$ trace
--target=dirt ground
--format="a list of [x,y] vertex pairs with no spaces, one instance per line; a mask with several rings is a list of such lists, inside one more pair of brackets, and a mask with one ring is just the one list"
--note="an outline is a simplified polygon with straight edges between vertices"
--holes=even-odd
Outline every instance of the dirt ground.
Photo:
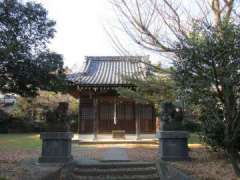
[[184,171],[188,173],[186,174],[192,174],[196,179],[205,180],[239,180],[234,173],[234,171],[231,164],[230,163],[228,159],[227,161],[225,154],[222,152],[215,152],[204,146],[200,145],[190,145],[190,154],[191,160],[189,161],[173,162],[172,164],[179,169],[180,169]]
[[[188,174],[190,174],[197,179],[206,180],[237,180],[237,178],[234,174],[233,168],[229,162],[226,158],[223,153],[216,152],[210,151],[207,147],[200,145],[190,145],[190,154],[191,160],[187,161],[171,162],[176,167],[182,170]],[[73,154],[75,159],[83,157],[93,159],[100,160],[103,152],[109,148],[114,147],[120,147],[126,149],[130,160],[139,161],[153,161],[158,159],[158,145],[133,145],[130,144],[126,145],[73,145]],[[18,162],[24,159],[36,158],[40,156],[40,150],[12,150],[10,151],[0,151],[0,177],[6,177],[10,180],[24,180],[20,177],[26,172],[20,167]]]

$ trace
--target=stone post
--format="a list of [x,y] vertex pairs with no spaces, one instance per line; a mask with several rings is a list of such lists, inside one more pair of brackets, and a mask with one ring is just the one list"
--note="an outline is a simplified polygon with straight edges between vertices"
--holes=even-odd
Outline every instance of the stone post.
[[185,132],[182,124],[183,116],[183,112],[181,108],[177,107],[171,102],[166,102],[162,104],[160,114],[160,130],[157,134],[158,140],[159,138],[159,155],[161,160],[185,160],[189,159],[188,152],[188,140],[189,134],[186,130]]
[[157,136],[159,139],[159,155],[161,160],[187,160],[189,159],[188,152],[188,136],[189,136],[188,132],[184,131],[160,131],[157,135]]
[[71,154],[71,143],[73,135],[73,133],[69,132],[45,132],[40,134],[40,138],[42,139],[42,153],[40,159],[39,157],[39,162],[42,163],[65,163],[71,161],[73,158]]

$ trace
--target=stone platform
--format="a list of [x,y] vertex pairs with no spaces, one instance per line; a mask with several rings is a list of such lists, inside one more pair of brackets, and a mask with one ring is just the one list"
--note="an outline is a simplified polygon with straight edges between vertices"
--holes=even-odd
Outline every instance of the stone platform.
[[92,134],[75,134],[72,141],[73,143],[82,144],[158,144],[158,139],[156,138],[156,134],[141,134],[139,139],[137,139],[135,134],[127,134],[125,135],[125,139],[116,139],[112,138],[112,134],[98,134],[97,139],[94,139],[94,135]]

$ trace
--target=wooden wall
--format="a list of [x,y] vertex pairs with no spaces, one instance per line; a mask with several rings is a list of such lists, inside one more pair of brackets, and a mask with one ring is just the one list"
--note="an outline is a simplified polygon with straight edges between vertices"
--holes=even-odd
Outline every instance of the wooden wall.
[[[98,133],[110,133],[114,130],[124,130],[128,133],[136,133],[136,118],[139,118],[140,124],[140,133],[155,133],[155,125],[156,127],[154,111],[152,105],[146,104],[136,104],[132,101],[127,100],[122,98],[111,96],[98,96],[97,112],[98,114]],[[80,133],[93,133],[93,124],[95,116],[94,112],[94,96],[80,96],[80,106],[79,110],[80,126]],[[114,102],[116,102],[117,123],[114,125]]]

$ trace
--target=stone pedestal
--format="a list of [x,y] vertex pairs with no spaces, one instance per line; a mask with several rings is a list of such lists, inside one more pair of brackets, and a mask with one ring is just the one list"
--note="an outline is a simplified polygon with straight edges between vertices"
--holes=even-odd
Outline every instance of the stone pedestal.
[[160,145],[159,149],[160,159],[163,160],[174,160],[172,161],[179,160],[187,160],[189,159],[188,152],[188,139],[189,135],[188,132],[184,131],[160,131],[157,135],[157,136],[159,139],[159,145]]
[[39,162],[42,163],[65,163],[71,161],[73,158],[71,154],[71,143],[73,135],[73,133],[69,132],[45,132],[40,134],[40,138],[42,139],[42,153],[40,159],[39,157]]

